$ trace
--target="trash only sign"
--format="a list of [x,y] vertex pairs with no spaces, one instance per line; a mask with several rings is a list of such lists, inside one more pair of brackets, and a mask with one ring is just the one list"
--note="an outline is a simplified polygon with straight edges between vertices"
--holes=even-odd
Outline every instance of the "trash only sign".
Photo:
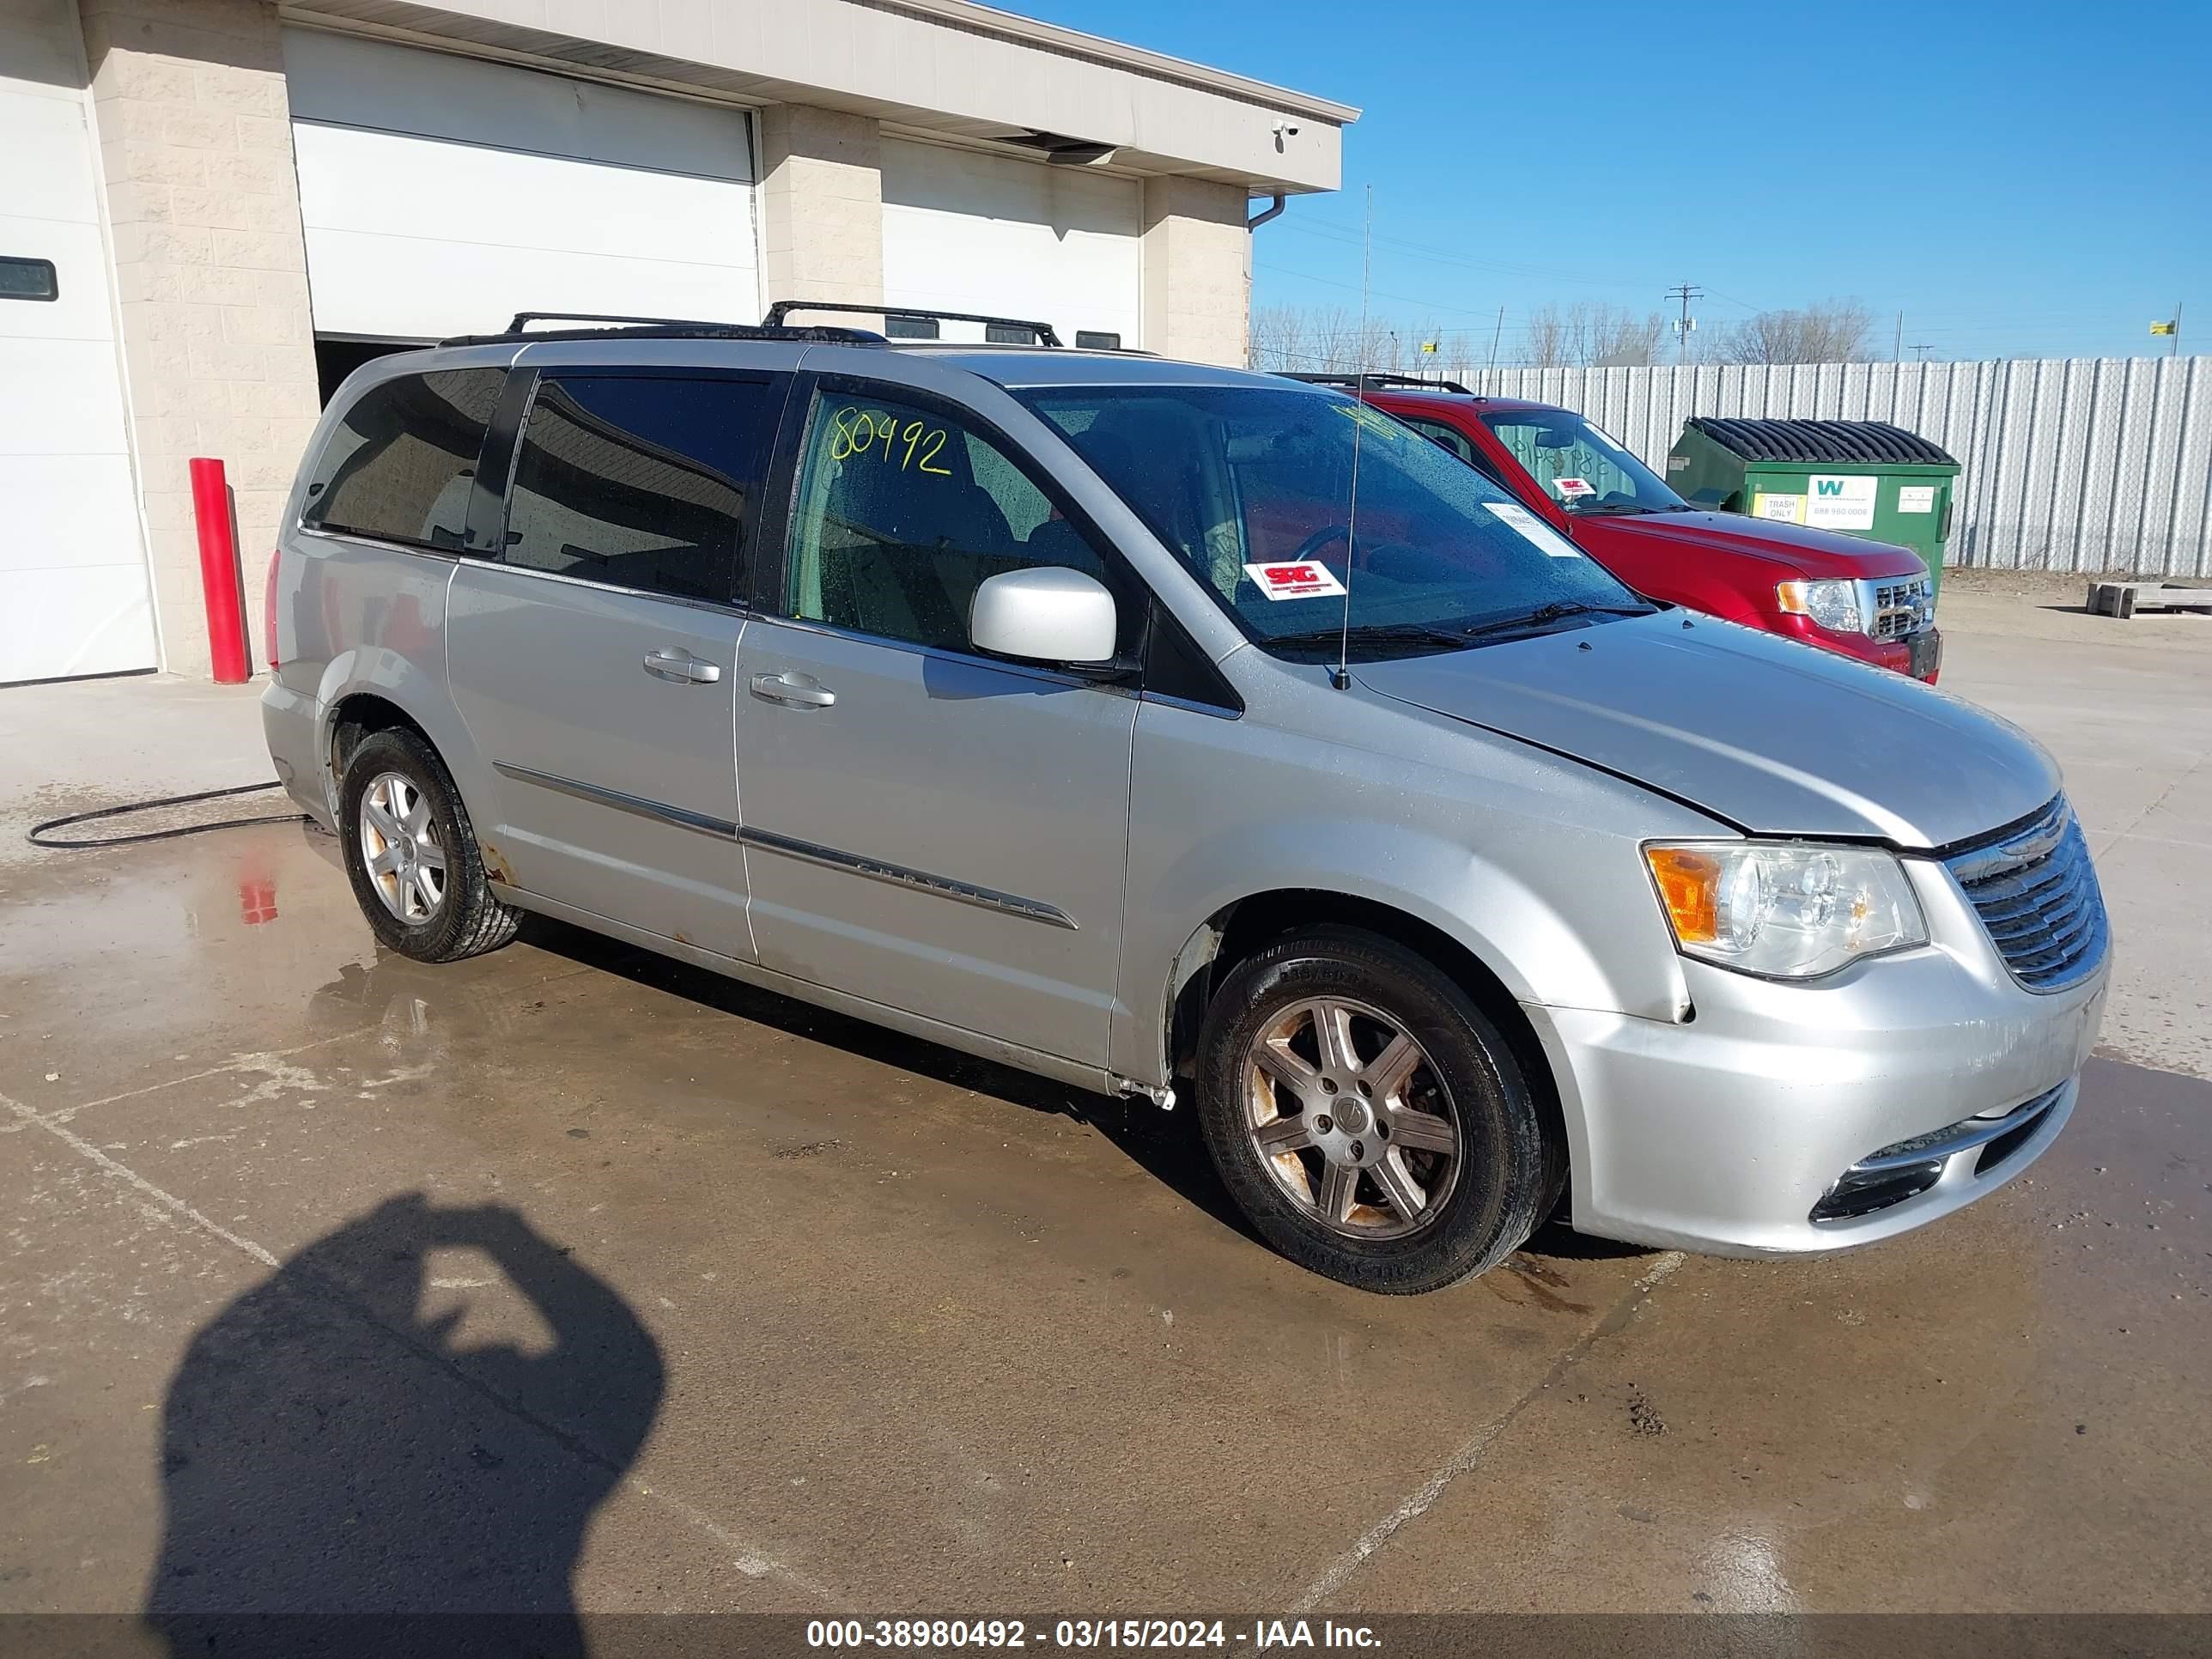
[[1845,531],[1873,528],[1880,479],[1873,476],[1814,475],[1808,481],[1804,523],[1809,526]]

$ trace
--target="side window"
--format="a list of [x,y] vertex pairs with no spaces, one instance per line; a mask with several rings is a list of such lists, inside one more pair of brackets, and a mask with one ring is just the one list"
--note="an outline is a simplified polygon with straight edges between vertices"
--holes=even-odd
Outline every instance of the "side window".
[[954,651],[970,650],[968,623],[975,591],[991,574],[1041,565],[1066,566],[1107,581],[1104,561],[1013,459],[954,416],[896,401],[824,392],[815,402],[791,533],[785,602],[789,615],[886,638]]
[[1424,435],[1433,440],[1462,460],[1474,466],[1493,483],[1503,488],[1507,488],[1505,480],[1491,458],[1462,433],[1445,423],[1407,417],[1407,422]]
[[1465,435],[1447,424],[1406,416],[1408,424],[1462,459],[1471,464],[1476,459],[1474,446]]
[[782,386],[779,381],[594,374],[542,378],[524,425],[507,499],[506,563],[676,597],[728,603],[735,589],[748,495],[758,486],[773,437]]
[[372,387],[352,405],[333,433],[311,479],[302,518],[307,526],[426,547],[458,550],[464,544],[470,495],[485,432],[505,383],[504,368],[470,368],[399,377]]

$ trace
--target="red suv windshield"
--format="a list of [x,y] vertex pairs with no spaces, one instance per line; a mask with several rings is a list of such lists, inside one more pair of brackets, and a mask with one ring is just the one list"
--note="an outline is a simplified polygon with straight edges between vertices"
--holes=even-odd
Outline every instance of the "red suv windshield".
[[1483,413],[1480,418],[1539,486],[1570,513],[1580,514],[1634,514],[1692,510],[1681,497],[1624,447],[1577,413],[1555,410],[1522,410]]

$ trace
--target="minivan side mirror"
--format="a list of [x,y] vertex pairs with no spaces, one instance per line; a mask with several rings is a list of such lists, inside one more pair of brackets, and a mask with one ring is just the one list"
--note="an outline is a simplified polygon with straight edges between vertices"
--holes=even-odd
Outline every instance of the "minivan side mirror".
[[978,586],[972,603],[969,626],[970,641],[978,650],[1024,661],[1103,665],[1113,661],[1118,630],[1117,610],[1113,595],[1093,577],[1066,567],[1036,567],[994,574]]

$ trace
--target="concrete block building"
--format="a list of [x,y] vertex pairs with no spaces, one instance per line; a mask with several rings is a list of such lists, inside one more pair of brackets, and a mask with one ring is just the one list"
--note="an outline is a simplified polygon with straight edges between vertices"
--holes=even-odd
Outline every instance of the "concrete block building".
[[[0,495],[13,509],[0,549],[0,683],[156,669],[204,673],[208,653],[186,462],[207,455],[226,462],[250,589],[254,589],[301,448],[328,392],[365,356],[459,333],[495,330],[525,309],[755,321],[773,301],[805,298],[1046,320],[1066,340],[1230,363],[1244,361],[1254,203],[1337,187],[1346,106],[957,0],[0,0]],[[982,325],[943,323],[942,338],[983,337]]]

